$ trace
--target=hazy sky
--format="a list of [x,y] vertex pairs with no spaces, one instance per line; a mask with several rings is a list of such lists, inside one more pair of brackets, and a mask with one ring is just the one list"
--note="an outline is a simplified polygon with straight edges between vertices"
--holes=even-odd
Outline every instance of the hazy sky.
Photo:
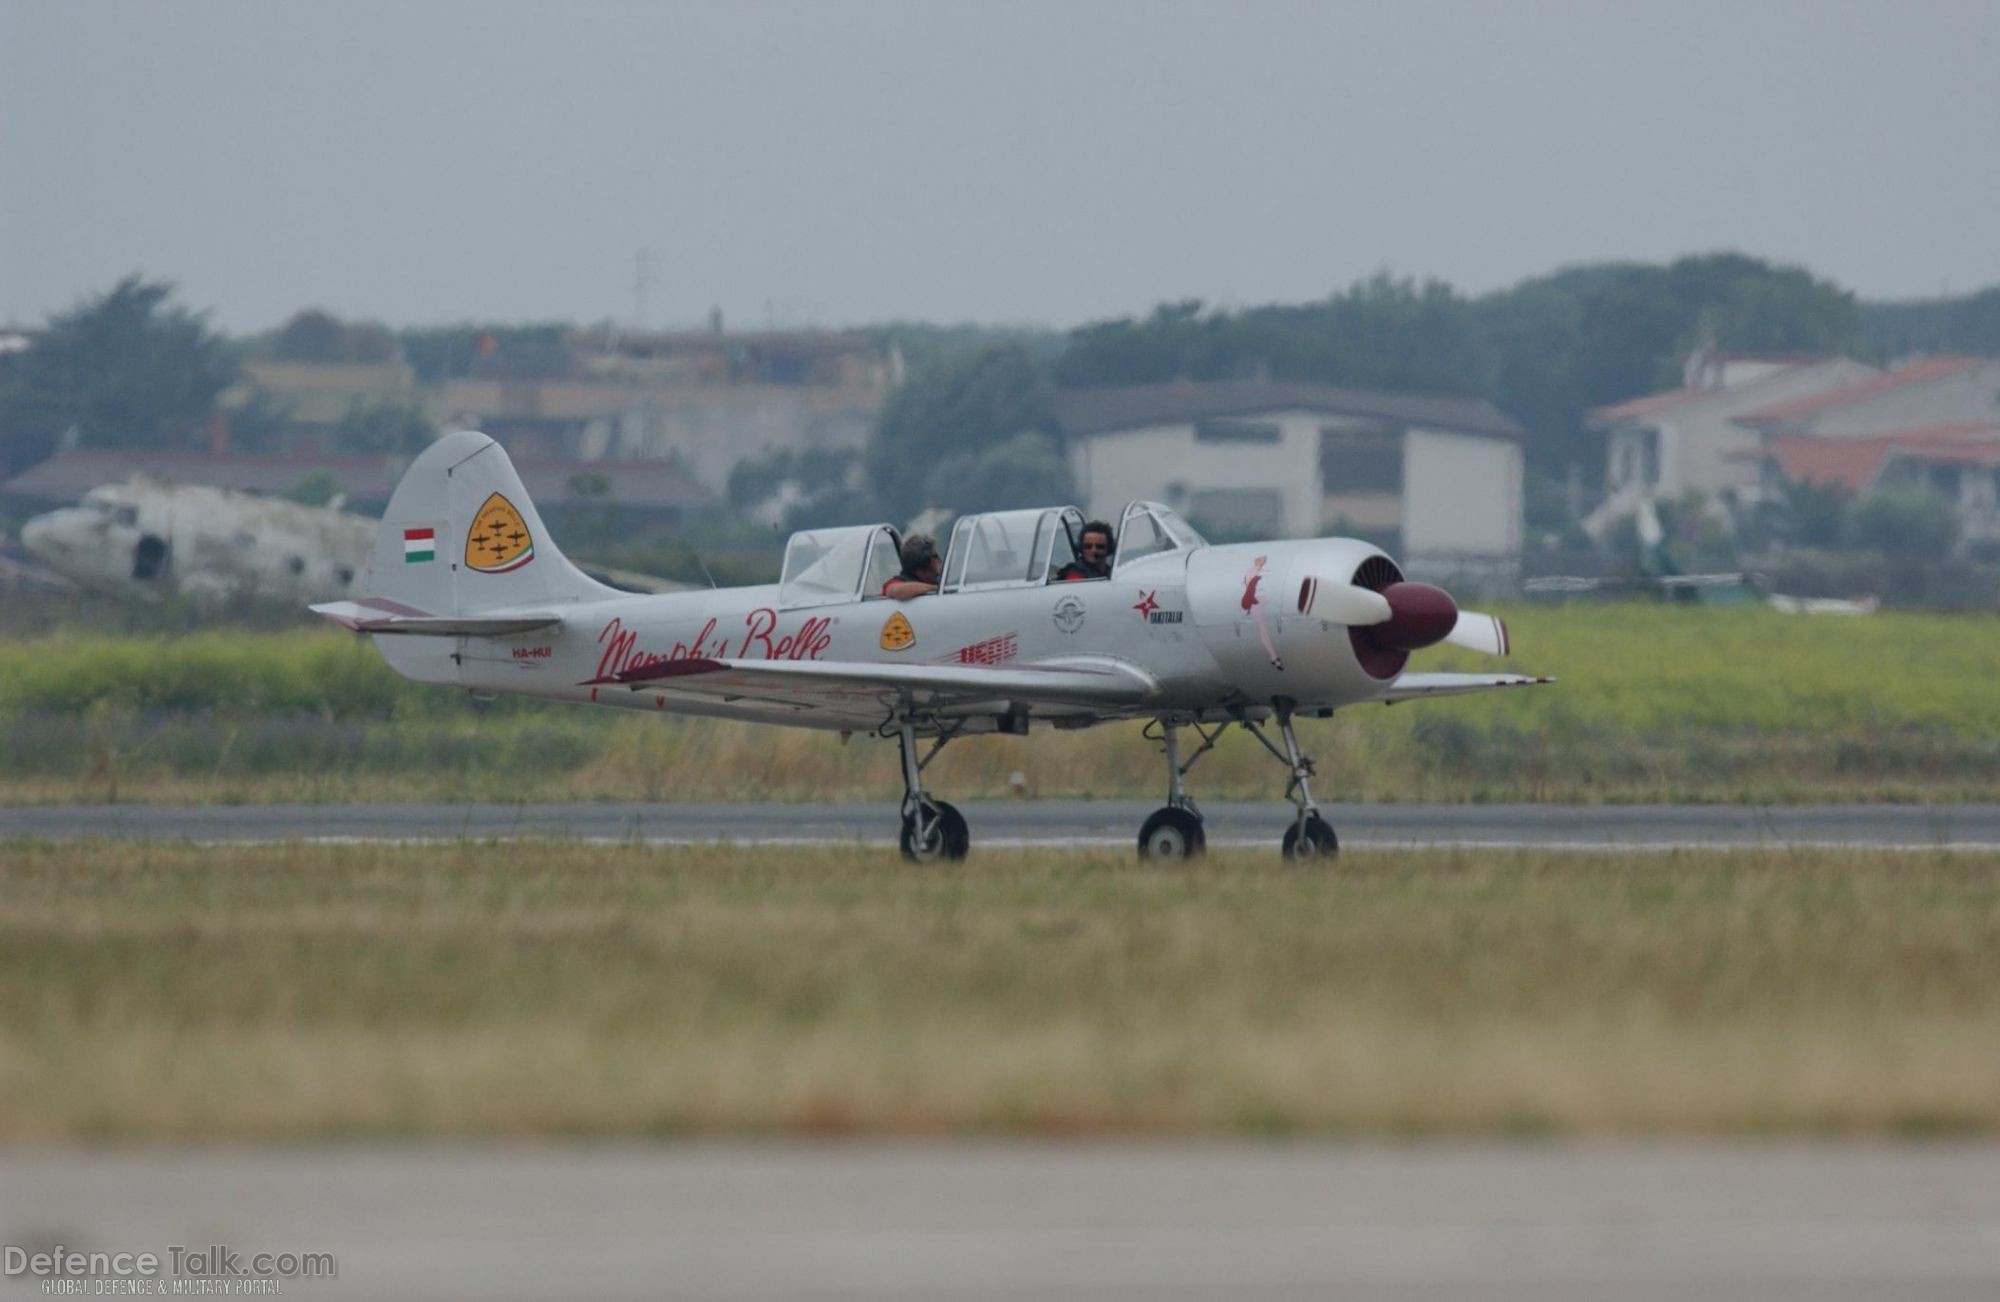
[[31,323],[134,270],[178,281],[183,299],[234,331],[270,326],[308,304],[398,324],[477,318],[632,318],[636,252],[655,251],[651,324],[693,323],[718,304],[735,324],[840,324],[902,318],[1074,324],[1188,296],[1235,305],[1314,298],[1382,267],[1484,291],[1568,262],[1734,248],[1807,265],[1869,296],[1915,296],[2000,282],[2000,1],[1641,3],[1089,3],[532,3],[0,0],[0,322]]

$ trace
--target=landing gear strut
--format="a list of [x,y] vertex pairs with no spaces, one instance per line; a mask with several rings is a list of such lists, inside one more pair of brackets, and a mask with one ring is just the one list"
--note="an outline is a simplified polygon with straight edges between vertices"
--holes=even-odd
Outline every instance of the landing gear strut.
[[1284,796],[1295,805],[1295,819],[1282,838],[1282,851],[1287,860],[1304,861],[1333,858],[1338,852],[1338,841],[1333,829],[1320,815],[1307,782],[1315,771],[1312,760],[1303,754],[1298,744],[1293,725],[1293,701],[1280,697],[1274,703],[1276,719],[1284,745],[1282,752],[1248,719],[1239,719],[1239,724],[1248,731],[1289,770],[1290,776]]
[[922,789],[921,772],[946,744],[952,734],[941,732],[928,752],[918,758],[914,723],[906,718],[900,723],[898,735],[905,786],[899,844],[903,858],[912,862],[963,861],[969,849],[969,832],[962,814],[949,803],[933,800]]
[[1161,718],[1161,739],[1168,770],[1168,792],[1166,805],[1149,816],[1138,833],[1138,849],[1140,858],[1154,860],[1175,860],[1201,856],[1205,851],[1205,832],[1200,811],[1186,791],[1182,780],[1201,755],[1212,749],[1222,729],[1204,734],[1198,725],[1193,725],[1203,743],[1184,764],[1181,760],[1176,725]]

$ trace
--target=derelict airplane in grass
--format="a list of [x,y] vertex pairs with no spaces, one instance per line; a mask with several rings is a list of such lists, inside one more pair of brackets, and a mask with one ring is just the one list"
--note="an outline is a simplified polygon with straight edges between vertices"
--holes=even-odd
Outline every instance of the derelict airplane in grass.
[[[1136,501],[1122,513],[1112,576],[1098,581],[1051,581],[1072,557],[1083,518],[1074,507],[1016,510],[960,517],[950,535],[939,592],[900,602],[875,595],[900,572],[897,531],[882,523],[793,534],[777,584],[637,597],[597,584],[557,551],[504,450],[486,435],[466,430],[439,438],[414,461],[392,496],[359,589],[369,596],[312,607],[345,627],[369,634],[394,670],[417,681],[599,704],[872,734],[900,740],[904,786],[900,845],[910,859],[961,859],[969,842],[963,816],[922,788],[922,769],[949,740],[966,735],[1146,719],[1158,725],[1167,763],[1167,801],[1139,830],[1140,853],[1163,859],[1202,851],[1202,815],[1183,787],[1184,775],[1230,723],[1249,731],[1287,768],[1295,816],[1281,843],[1290,858],[1334,854],[1338,841],[1315,805],[1293,721],[1361,702],[1390,702],[1549,682],[1516,674],[1405,673],[1410,651],[1442,642],[1505,656],[1508,637],[1498,618],[1460,610],[1441,589],[1404,580],[1395,562],[1370,543],[1340,538],[1210,546],[1170,508]],[[1202,742],[1183,763],[1178,729],[1192,728]],[[1282,749],[1263,733],[1275,721]]]

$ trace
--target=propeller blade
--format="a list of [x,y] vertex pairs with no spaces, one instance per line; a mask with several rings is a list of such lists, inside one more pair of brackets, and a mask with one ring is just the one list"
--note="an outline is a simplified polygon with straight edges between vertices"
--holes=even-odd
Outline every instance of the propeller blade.
[[1504,622],[1496,616],[1460,609],[1456,624],[1444,640],[1452,645],[1489,655],[1505,656],[1509,654],[1510,643]]
[[1389,620],[1393,613],[1389,602],[1380,593],[1354,584],[1323,583],[1313,579],[1313,595],[1307,600],[1312,614],[1351,627],[1362,627],[1380,624]]

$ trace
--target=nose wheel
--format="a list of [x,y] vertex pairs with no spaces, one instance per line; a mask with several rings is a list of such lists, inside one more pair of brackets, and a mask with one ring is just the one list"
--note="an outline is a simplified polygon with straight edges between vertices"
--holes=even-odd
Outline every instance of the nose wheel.
[[1286,829],[1282,839],[1282,855],[1289,860],[1330,859],[1338,854],[1338,841],[1333,828],[1323,819],[1315,814],[1298,821]]
[[1293,724],[1293,702],[1283,697],[1273,702],[1278,726],[1285,748],[1281,751],[1248,719],[1239,719],[1240,726],[1249,732],[1290,771],[1285,796],[1295,807],[1295,819],[1281,839],[1282,853],[1287,860],[1304,863],[1330,860],[1338,854],[1338,841],[1333,829],[1320,815],[1309,788],[1309,779],[1315,772],[1313,762],[1300,750]]

